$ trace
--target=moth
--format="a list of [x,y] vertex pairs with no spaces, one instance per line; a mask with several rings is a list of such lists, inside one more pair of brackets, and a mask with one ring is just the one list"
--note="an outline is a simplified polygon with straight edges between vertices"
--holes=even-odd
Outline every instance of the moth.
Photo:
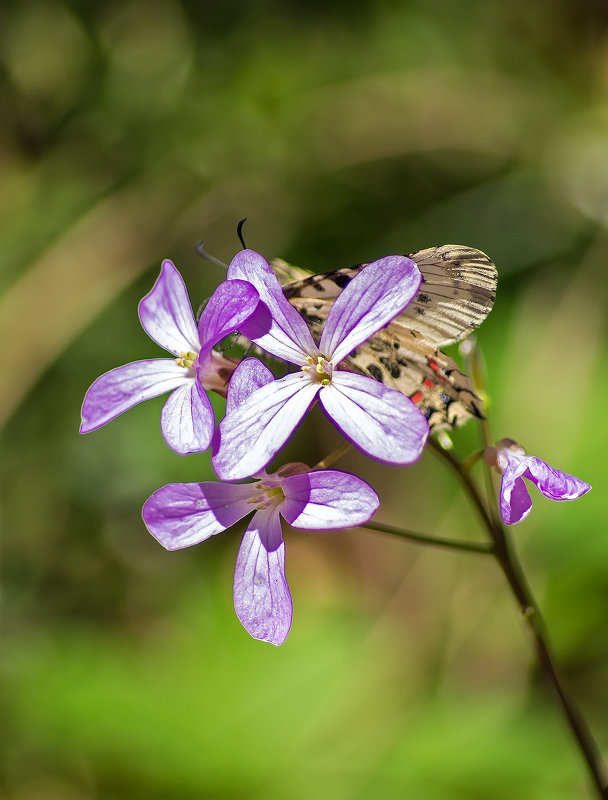
[[[470,380],[451,357],[442,352],[440,348],[461,340],[474,331],[488,315],[494,302],[497,282],[497,272],[494,264],[486,254],[476,249],[458,245],[445,245],[417,251],[408,255],[419,267],[423,278],[418,294],[405,310],[367,342],[357,348],[343,363],[344,368],[369,376],[407,395],[425,413],[431,429],[437,430],[461,424],[474,417],[483,418],[482,400],[475,394]],[[314,335],[319,333],[335,299],[349,282],[366,264],[357,265],[318,275],[276,259],[270,264],[282,283],[284,294],[309,325]]]

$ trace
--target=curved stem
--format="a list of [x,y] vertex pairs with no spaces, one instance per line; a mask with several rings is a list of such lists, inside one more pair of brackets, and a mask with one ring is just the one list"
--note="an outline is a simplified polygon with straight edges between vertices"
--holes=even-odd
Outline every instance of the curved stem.
[[427,443],[441,458],[448,462],[455,471],[464,487],[471,500],[477,509],[486,528],[489,530],[493,527],[494,523],[479,494],[476,486],[468,472],[462,468],[460,463],[450,452],[443,449],[438,445],[434,439],[430,438]]
[[486,543],[477,543],[438,537],[434,537],[398,528],[380,523],[370,522],[363,525],[359,526],[373,531],[394,535],[422,544],[426,544],[434,546],[463,551],[490,554],[494,554],[494,547]]
[[[557,668],[555,657],[551,650],[546,634],[544,621],[507,532],[497,516],[487,510],[481,498],[477,487],[458,460],[431,441],[434,449],[455,471],[478,511],[494,545],[493,552],[516,599],[528,628],[532,635],[533,641],[542,670],[556,693],[563,712],[581,753],[587,764],[598,797],[604,800],[608,800],[608,773],[588,727],[572,698],[568,694]],[[496,504],[495,497],[492,493],[494,504]]]
[[352,446],[349,442],[345,442],[335,451],[317,463],[312,469],[315,470],[325,469],[333,464],[349,451]]

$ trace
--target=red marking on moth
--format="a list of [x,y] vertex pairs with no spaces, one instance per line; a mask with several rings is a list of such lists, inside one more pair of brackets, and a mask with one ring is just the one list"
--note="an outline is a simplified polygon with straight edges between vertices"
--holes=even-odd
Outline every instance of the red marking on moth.
[[437,372],[439,371],[439,367],[437,363],[434,359],[429,358],[428,362],[429,366],[433,371]]
[[422,400],[424,396],[422,392],[418,391],[413,394],[410,398],[414,403],[418,403]]
[[427,378],[423,381],[423,385],[428,388],[430,388],[434,387],[435,384],[434,383],[431,379]]

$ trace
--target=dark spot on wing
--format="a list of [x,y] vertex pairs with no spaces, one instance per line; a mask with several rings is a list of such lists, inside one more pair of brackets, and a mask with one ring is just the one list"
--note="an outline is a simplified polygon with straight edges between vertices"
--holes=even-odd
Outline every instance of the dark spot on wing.
[[350,282],[352,278],[349,275],[337,273],[332,279],[335,284],[340,288],[345,288]]
[[386,367],[393,378],[399,378],[401,374],[401,369],[397,362],[389,358],[383,357],[380,360],[382,364]]
[[383,383],[383,377],[382,372],[378,366],[374,364],[369,364],[366,369],[369,375],[376,380]]

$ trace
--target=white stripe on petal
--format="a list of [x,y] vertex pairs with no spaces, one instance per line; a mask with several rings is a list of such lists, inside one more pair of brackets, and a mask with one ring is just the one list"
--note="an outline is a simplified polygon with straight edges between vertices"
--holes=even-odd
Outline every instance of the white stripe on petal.
[[161,429],[166,442],[175,452],[183,455],[206,451],[210,446],[214,431],[214,415],[213,410],[204,390],[196,378],[188,384],[180,387],[172,393],[164,405],[161,416]]
[[253,510],[253,505],[247,502],[253,491],[252,484],[241,485],[227,484],[215,482],[172,484],[163,487],[154,493],[145,503],[142,512],[143,519],[150,533],[168,550],[176,550],[197,544],[227,529]]
[[95,430],[144,400],[156,397],[192,381],[186,369],[177,365],[173,359],[155,359],[135,362],[116,368],[100,376],[91,386],[87,392],[82,407],[82,420],[80,432],[85,433]]
[[328,415],[354,445],[373,458],[392,464],[410,464],[418,459],[425,445],[428,434],[428,424],[422,412],[403,394],[365,376],[338,370],[333,373],[331,384],[320,391],[318,400]]
[[262,256],[251,250],[243,250],[235,256],[229,267],[228,278],[248,281],[254,285],[258,292],[262,303],[255,313],[241,328],[243,335],[254,341],[261,347],[277,357],[302,366],[307,355],[315,355],[318,351],[307,325],[285,297],[276,275]]
[[379,499],[374,490],[361,479],[351,474],[333,470],[319,470],[292,475],[283,480],[281,487],[285,495],[280,511],[286,520],[294,527],[322,530],[339,528],[363,524],[369,520],[379,506]]
[[160,275],[150,293],[143,298],[139,305],[139,315],[142,326],[149,336],[165,349],[177,355],[191,351],[198,354],[200,346],[197,329],[184,281],[171,261],[164,260]]
[[222,480],[236,480],[254,475],[268,464],[289,438],[312,403],[321,385],[311,383],[306,375],[300,372],[291,374],[255,390],[246,401],[232,410],[220,424],[214,445],[215,453],[213,462],[216,473]]
[[234,580],[234,603],[237,616],[245,628],[255,638],[280,646],[287,637],[292,622],[292,601],[285,575],[285,551],[278,510],[260,511],[255,514],[243,538],[237,559]]
[[420,271],[412,260],[404,256],[388,256],[364,267],[350,282],[336,300],[328,315],[319,344],[320,350],[336,364],[345,358],[358,346],[369,339],[403,310],[408,303],[415,297],[422,279]]
[[241,404],[257,389],[275,380],[274,375],[262,362],[255,358],[247,358],[240,362],[233,374],[229,382],[226,401],[226,414]]

